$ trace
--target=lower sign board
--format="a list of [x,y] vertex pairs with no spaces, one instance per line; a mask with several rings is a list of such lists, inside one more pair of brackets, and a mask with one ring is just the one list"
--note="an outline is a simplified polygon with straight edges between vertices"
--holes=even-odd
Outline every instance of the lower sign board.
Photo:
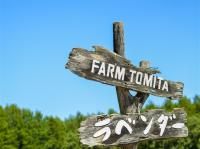
[[183,83],[179,82],[175,82],[163,79],[153,74],[159,73],[158,69],[146,68],[142,68],[134,66],[130,61],[121,56],[114,53],[110,52],[104,48],[98,46],[94,46],[96,51],[88,51],[84,49],[78,48],[74,48],[70,54],[68,63],[66,64],[66,68],[70,69],[71,71],[80,76],[90,80],[94,80],[103,83],[115,86],[118,86],[142,92],[151,94],[157,96],[172,98],[178,98],[182,97],[183,87]]
[[139,114],[117,115],[103,115],[90,117],[81,123],[81,127],[79,129],[81,142],[86,145],[92,146],[101,145],[107,146],[114,145],[119,145],[130,144],[138,142],[145,140],[153,139],[174,138],[184,137],[188,136],[188,130],[185,125],[186,117],[186,112],[182,109],[174,109],[173,112],[167,112],[162,109],[157,109],[153,110]]

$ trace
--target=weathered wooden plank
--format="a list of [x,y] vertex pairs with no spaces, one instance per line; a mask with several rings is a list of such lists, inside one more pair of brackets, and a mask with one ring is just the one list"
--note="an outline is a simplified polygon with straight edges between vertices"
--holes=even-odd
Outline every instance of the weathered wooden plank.
[[143,141],[145,140],[156,139],[172,138],[187,137],[188,135],[188,130],[185,125],[186,119],[186,112],[182,109],[174,109],[171,113],[166,111],[162,109],[155,109],[157,110],[152,110],[140,114],[120,115],[112,115],[108,116],[106,115],[96,116],[90,117],[81,123],[81,127],[79,129],[81,142],[86,145],[92,146],[101,145],[107,146],[114,145],[121,145],[130,144]]
[[157,69],[137,67],[133,65],[130,61],[121,56],[111,52],[102,47],[94,46],[95,51],[88,51],[84,49],[78,48],[74,48],[70,54],[68,64],[67,62],[66,67],[76,74],[87,79],[92,80],[111,85],[118,86],[130,89],[141,92],[163,97],[178,98],[182,97],[183,87],[183,83],[166,80],[157,77],[152,74],[159,73]]

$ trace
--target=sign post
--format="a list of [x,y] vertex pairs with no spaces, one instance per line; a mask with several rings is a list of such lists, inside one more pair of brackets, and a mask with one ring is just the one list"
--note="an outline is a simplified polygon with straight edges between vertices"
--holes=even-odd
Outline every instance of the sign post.
[[[148,98],[149,94],[145,93],[141,93],[138,95],[138,99],[134,98],[136,99],[133,104],[131,101],[133,98],[129,91],[129,89],[121,87],[117,87],[116,85],[116,89],[118,101],[120,109],[120,114],[125,114],[129,112],[135,113],[139,113],[142,106],[147,98]],[[122,56],[123,57],[125,57],[125,53],[124,36],[123,23],[121,22],[116,22],[114,23],[113,24],[113,42],[114,52]],[[132,144],[124,145],[120,148],[125,149],[137,149],[137,143]],[[149,63],[147,61],[147,65],[146,68],[148,68]],[[134,107],[131,108],[132,104]],[[140,66],[142,66],[142,61]],[[139,108],[139,104],[140,102],[140,106]],[[141,98],[143,99],[140,99]]]
[[[142,141],[152,139],[174,138],[187,137],[188,133],[188,129],[185,125],[186,117],[186,112],[182,109],[174,109],[174,111],[170,113],[162,109],[151,110],[147,112],[141,113],[141,109],[150,94],[157,96],[175,99],[182,97],[183,91],[183,83],[166,80],[155,75],[156,74],[161,72],[156,69],[150,68],[150,62],[146,61],[141,61],[139,67],[133,65],[130,61],[125,58],[124,33],[123,25],[120,21],[113,24],[113,37],[114,53],[100,46],[93,46],[96,51],[90,51],[80,48],[74,48],[70,54],[69,59],[65,67],[81,77],[91,80],[94,80],[106,84],[115,86],[120,109],[120,114],[110,115],[101,115],[89,117],[81,123],[81,127],[79,129],[81,142],[86,145],[91,146],[103,145],[106,146],[119,146],[123,149],[137,149],[137,144]],[[131,96],[130,90],[133,90],[137,92],[135,96]]]

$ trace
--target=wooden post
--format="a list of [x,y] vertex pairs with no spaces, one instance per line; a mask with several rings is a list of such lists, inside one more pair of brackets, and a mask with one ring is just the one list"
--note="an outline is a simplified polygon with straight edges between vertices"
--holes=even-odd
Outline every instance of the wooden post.
[[[114,52],[124,57],[125,57],[125,51],[124,40],[124,36],[123,23],[121,22],[114,22],[113,25],[113,38]],[[122,114],[126,114],[127,112],[127,107],[131,105],[131,101],[128,99],[130,99],[129,96],[129,90],[125,88],[121,87],[116,87],[117,95],[120,109],[120,113]]]
[[[148,98],[149,94],[138,92],[137,93],[135,96],[132,96],[129,91],[129,89],[121,87],[116,87],[116,90],[119,104],[120,110],[120,114],[135,113],[140,113],[140,111],[143,105],[147,98]],[[125,57],[125,51],[124,40],[124,36],[123,23],[121,22],[114,22],[113,25],[113,38],[114,52],[124,57]],[[137,149],[137,143],[134,144],[124,145],[120,148],[125,149]],[[140,67],[147,68],[149,67],[149,62],[147,61],[141,61],[140,63]]]
[[[114,52],[124,57],[125,57],[125,51],[124,40],[124,36],[123,23],[121,22],[114,22],[113,25],[113,38]],[[131,94],[130,94],[128,89],[121,87],[116,87],[116,90],[119,104],[120,110],[120,114],[126,114],[128,111],[128,109],[131,105]],[[120,148],[125,149],[137,149],[137,144],[132,145],[132,144],[130,145],[124,145]]]

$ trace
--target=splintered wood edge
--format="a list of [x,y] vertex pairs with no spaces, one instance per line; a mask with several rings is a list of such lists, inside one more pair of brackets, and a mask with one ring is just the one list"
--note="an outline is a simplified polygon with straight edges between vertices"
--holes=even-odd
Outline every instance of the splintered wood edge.
[[[168,82],[170,87],[170,91],[168,92],[164,92],[155,88],[152,88],[145,86],[134,84],[130,82],[126,81],[122,82],[108,78],[105,78],[101,76],[95,76],[94,74],[90,74],[89,71],[86,71],[85,68],[89,69],[90,65],[90,61],[95,57],[98,59],[104,59],[107,63],[108,61],[113,59],[117,61],[115,62],[121,62],[122,67],[129,69],[131,68],[141,72],[150,74],[154,74],[157,70],[137,67],[130,63],[130,61],[126,59],[121,56],[107,50],[107,49],[103,48],[100,46],[95,46],[96,51],[89,51],[85,49],[81,48],[73,48],[73,49],[70,54],[69,57],[68,61],[65,67],[81,77],[83,77],[87,79],[97,81],[106,84],[123,87],[129,89],[145,93],[148,93],[156,96],[165,97],[172,99],[177,99],[183,96],[183,90],[184,84],[180,82],[175,82],[168,80],[164,80]],[[83,58],[86,63],[81,63]]]
[[[94,146],[100,145],[103,146],[115,146],[115,145],[119,146],[129,144],[142,142],[148,140],[154,140],[152,139],[160,140],[174,138],[178,138],[187,137],[188,135],[188,129],[186,125],[184,127],[179,130],[177,130],[174,132],[174,136],[169,134],[171,136],[163,136],[159,138],[160,137],[152,135],[145,137],[147,138],[139,137],[134,139],[136,139],[135,142],[129,140],[131,136],[125,135],[123,137],[123,142],[120,143],[120,140],[117,139],[114,143],[110,144],[106,144],[99,142],[92,142],[95,140],[87,139],[83,139],[87,136],[84,137],[80,135],[79,136],[81,140],[81,144],[82,143],[91,147]],[[180,113],[179,118],[177,121],[183,121],[185,124],[187,121],[186,117],[187,115],[183,108],[176,108],[171,111],[172,112],[167,111],[164,109],[160,109],[150,110],[147,112],[141,113],[140,115],[145,115],[146,113],[146,116],[150,114],[150,115],[154,113],[154,112],[156,113],[158,112],[163,113],[163,112],[168,115],[179,113]],[[81,123],[81,127],[78,130],[79,133],[84,133],[85,129],[90,128],[88,127],[93,127],[93,125],[88,125],[90,120],[92,122],[94,119],[98,117],[99,116],[94,116],[90,117]],[[109,118],[109,116],[112,120],[112,116],[113,116],[116,118],[119,117],[130,115],[130,116],[134,114],[130,114],[124,115],[114,114],[116,115],[103,115],[102,118]],[[127,142],[124,142],[125,138],[127,138]],[[169,133],[173,133],[172,129]],[[97,138],[98,141],[101,138]],[[140,114],[134,113],[137,115],[139,115]],[[99,117],[101,117],[100,115]],[[92,135],[92,132],[91,133]]]

